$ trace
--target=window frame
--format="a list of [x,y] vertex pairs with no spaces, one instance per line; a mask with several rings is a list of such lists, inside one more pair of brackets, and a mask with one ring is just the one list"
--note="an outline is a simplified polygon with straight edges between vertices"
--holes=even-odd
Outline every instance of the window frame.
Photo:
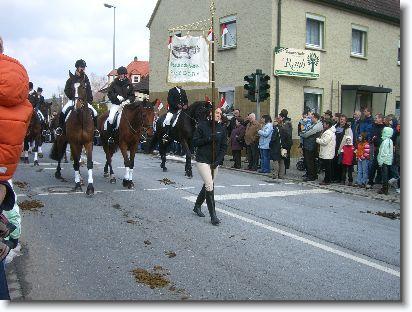
[[[131,76],[132,80],[132,84],[133,83],[139,83],[141,80],[141,76],[139,74],[135,75],[137,74],[132,74],[132,78]],[[138,81],[136,82],[135,79],[136,78],[138,78]]]
[[401,52],[400,39],[398,39],[398,52],[397,61],[397,65],[401,66],[400,65],[401,59]]
[[234,108],[235,110],[235,105],[236,101],[235,100],[236,96],[235,87],[220,87],[222,88],[218,88],[219,99],[219,103],[223,93],[225,97],[226,100],[227,98],[227,97],[226,93],[230,92],[233,93],[233,102],[227,112],[233,112]]
[[318,113],[321,114],[322,110],[323,102],[324,90],[323,88],[309,87],[303,87],[303,93],[304,97],[303,102],[303,108],[302,112],[305,108],[305,94],[314,94],[318,95],[317,102],[318,100],[317,106],[318,104]]
[[[368,35],[368,27],[363,26],[355,24],[351,24],[351,38],[350,55],[353,57],[362,58],[366,59],[367,57],[368,43],[367,45]],[[362,36],[362,52],[361,54],[354,52],[352,48],[353,46],[353,30],[361,32]]]
[[[307,12],[305,15],[305,31],[306,29],[305,36],[305,47],[309,49],[321,50],[325,50],[325,46],[326,28],[326,17],[321,15],[316,14]],[[319,31],[319,37],[320,45],[313,44],[307,42],[307,21],[308,19],[319,22],[319,27],[322,27]]]
[[[229,49],[236,48],[237,46],[237,16],[236,14],[232,14],[227,16],[219,18],[219,34],[221,38],[221,49]],[[225,25],[231,24],[235,24],[236,30],[236,34],[234,39],[235,43],[232,45],[230,45],[226,44],[226,40],[227,34],[224,36],[222,36],[222,24],[227,24]]]

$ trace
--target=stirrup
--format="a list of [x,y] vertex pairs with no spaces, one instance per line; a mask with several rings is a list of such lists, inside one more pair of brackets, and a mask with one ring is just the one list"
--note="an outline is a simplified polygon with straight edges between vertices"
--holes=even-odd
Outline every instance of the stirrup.
[[59,127],[55,129],[55,133],[57,137],[58,136],[62,135],[63,131],[61,127]]
[[171,138],[167,135],[169,134],[164,134],[162,139],[164,142],[168,142],[170,139]]
[[112,136],[111,135],[108,139],[108,143],[110,144],[113,144],[115,142]]
[[95,129],[94,132],[94,137],[99,138],[100,137],[100,133],[98,129]]

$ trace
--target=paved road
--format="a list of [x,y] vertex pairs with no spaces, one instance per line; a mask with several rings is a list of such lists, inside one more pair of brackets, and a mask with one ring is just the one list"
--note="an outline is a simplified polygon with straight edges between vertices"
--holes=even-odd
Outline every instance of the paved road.
[[[160,160],[150,155],[138,154],[134,172],[135,190],[124,190],[119,182],[113,186],[102,176],[104,157],[101,147],[95,147],[95,188],[97,192],[92,198],[71,191],[74,175],[70,164],[63,164],[63,175],[67,181],[55,180],[52,161],[44,157],[40,166],[20,165],[14,181],[29,183],[26,187],[16,187],[19,201],[37,199],[45,205],[39,211],[22,211],[22,255],[15,258],[9,267],[10,275],[14,280],[12,297],[17,300],[272,300],[400,300],[400,221],[374,215],[380,211],[400,212],[399,204],[339,193],[309,185],[295,183],[287,180],[277,183],[262,176],[221,169],[216,181],[217,213],[222,225],[213,227],[209,218],[199,218],[192,212],[193,202],[202,184],[196,169],[192,180],[183,176],[183,163],[168,162],[169,171],[165,174],[159,169]],[[158,281],[154,278],[144,280],[144,273],[157,273],[166,286],[152,288],[146,283]],[[123,163],[119,154],[115,157],[114,168],[118,177],[124,174]],[[140,268],[140,283],[131,272]],[[168,178],[173,184],[164,184],[160,180]],[[86,168],[82,168],[86,178]]]

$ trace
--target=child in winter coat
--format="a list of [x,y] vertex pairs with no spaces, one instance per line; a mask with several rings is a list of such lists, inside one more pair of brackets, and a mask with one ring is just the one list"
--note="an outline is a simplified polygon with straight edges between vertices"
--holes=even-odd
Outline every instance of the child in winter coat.
[[369,144],[367,140],[367,134],[366,132],[362,132],[358,138],[358,143],[356,151],[355,149],[356,154],[357,166],[357,186],[364,187],[365,187],[368,181],[368,170],[370,159],[370,148]]
[[378,164],[381,168],[382,174],[382,188],[377,193],[382,194],[388,195],[388,175],[390,167],[393,161],[393,143],[392,139],[393,133],[393,129],[390,127],[384,127],[382,131],[382,142],[379,148],[377,159]]
[[348,173],[348,185],[351,186],[353,182],[353,172],[354,168],[353,167],[354,147],[352,142],[352,138],[349,136],[345,136],[343,139],[345,143],[341,150],[342,156],[342,177],[341,184],[345,185],[346,179],[346,173]]

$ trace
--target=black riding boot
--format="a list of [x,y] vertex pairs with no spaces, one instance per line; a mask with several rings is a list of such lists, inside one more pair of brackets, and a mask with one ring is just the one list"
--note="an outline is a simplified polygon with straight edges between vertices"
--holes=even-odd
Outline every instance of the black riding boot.
[[59,135],[63,134],[64,124],[65,118],[65,114],[62,112],[60,112],[59,119],[59,124],[58,128],[56,128],[55,132],[57,136],[61,136]]
[[100,137],[100,133],[98,129],[97,122],[97,117],[94,116],[93,118],[94,126],[95,130],[94,128],[94,136],[96,137]]
[[114,134],[113,125],[109,122],[107,122],[107,131],[108,137],[109,135],[108,142],[109,144],[113,144],[114,142]]
[[203,203],[205,200],[205,186],[203,183],[203,186],[201,190],[198,195],[193,211],[200,217],[205,217],[205,216],[201,211],[201,207]]
[[215,208],[214,195],[214,191],[207,191],[207,190],[205,191],[206,195],[206,201],[209,212],[211,219],[211,223],[214,225],[218,225],[220,222],[216,215]]
[[171,127],[170,125],[166,125],[164,129],[165,129],[165,133],[163,137],[164,138],[162,138],[165,143],[169,141],[170,139],[170,133]]

